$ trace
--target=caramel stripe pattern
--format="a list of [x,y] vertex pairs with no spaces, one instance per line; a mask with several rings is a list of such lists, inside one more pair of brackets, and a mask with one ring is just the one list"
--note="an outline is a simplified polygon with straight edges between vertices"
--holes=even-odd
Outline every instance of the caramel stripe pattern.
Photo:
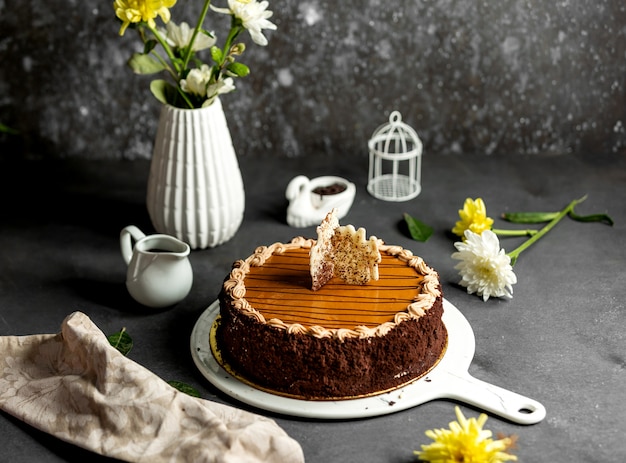
[[309,267],[309,250],[314,241],[297,238],[288,244],[277,243],[259,248],[246,261],[240,261],[225,284],[226,293],[231,294],[234,304],[243,312],[273,326],[293,332],[305,332],[318,337],[364,337],[384,334],[396,324],[407,318],[420,318],[439,295],[437,274],[409,251],[397,246],[380,246],[382,261],[379,265],[379,280],[373,280],[365,285],[348,285],[335,277],[318,291],[312,291]]

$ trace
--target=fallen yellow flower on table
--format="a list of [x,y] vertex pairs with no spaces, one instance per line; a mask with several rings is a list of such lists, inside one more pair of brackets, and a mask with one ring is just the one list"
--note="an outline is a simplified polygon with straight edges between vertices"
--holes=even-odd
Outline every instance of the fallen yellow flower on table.
[[465,239],[465,232],[468,230],[476,234],[480,235],[483,231],[490,230],[499,236],[532,236],[538,232],[530,229],[522,230],[512,230],[496,229],[492,228],[494,220],[487,215],[486,206],[482,198],[478,198],[474,200],[470,198],[466,198],[462,209],[458,210],[459,218],[451,232]]
[[491,431],[482,429],[488,417],[486,414],[481,414],[478,419],[474,418],[467,419],[457,405],[455,411],[458,421],[454,421],[449,424],[450,429],[441,429],[427,430],[425,434],[435,442],[427,445],[421,445],[422,450],[414,452],[420,460],[435,463],[500,463],[508,461],[517,461],[517,457],[506,452],[515,445],[515,437],[504,437],[493,441]]
[[487,216],[486,207],[484,202],[481,197],[474,200],[467,198],[464,203],[463,208],[458,211],[460,219],[455,225],[451,232],[463,238],[465,230],[470,230],[475,233],[479,234],[486,230],[490,230],[493,224],[493,219]]

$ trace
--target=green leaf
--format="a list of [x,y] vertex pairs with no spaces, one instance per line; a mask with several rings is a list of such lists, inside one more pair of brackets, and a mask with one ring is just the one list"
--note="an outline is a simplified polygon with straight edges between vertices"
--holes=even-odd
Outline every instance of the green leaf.
[[[503,213],[502,218],[512,223],[529,224],[548,222],[552,220],[559,215],[559,212],[516,212],[514,213]],[[572,210],[568,214],[571,219],[581,222],[604,222],[612,226],[614,223],[613,219],[607,214],[595,214],[584,216],[578,215]]]
[[0,123],[0,133],[5,133],[15,135],[19,134],[19,130],[18,132],[17,130],[5,125],[5,124]]
[[168,97],[171,93],[173,88],[168,82],[164,80],[159,79],[157,80],[153,80],[150,84],[150,89],[153,94],[161,103],[165,104],[169,103]]
[[221,63],[223,59],[223,54],[222,50],[218,47],[216,46],[212,46],[210,50],[211,56],[214,62],[217,63]]
[[235,62],[233,62],[227,66],[227,70],[231,73],[239,77],[244,77],[250,74],[250,70],[249,67],[241,63]]
[[144,47],[143,54],[147,55],[148,54],[156,47],[157,43],[158,42],[154,39],[150,39],[145,42]]
[[145,75],[154,74],[164,70],[165,68],[163,64],[149,55],[138,53],[134,53],[129,60],[128,64],[135,73],[138,74]]
[[196,389],[189,385],[185,383],[178,381],[168,381],[168,384],[181,392],[182,392],[193,397],[201,398],[200,394]]
[[407,213],[404,213],[404,218],[409,230],[411,236],[414,240],[422,242],[426,242],[430,237],[433,233],[433,228],[427,225],[411,216]]
[[109,335],[107,338],[110,344],[126,357],[134,345],[131,337],[127,333],[124,327],[120,332]]
[[513,213],[503,213],[502,216],[503,219],[513,223],[530,224],[548,222],[552,220],[559,215],[559,212],[517,212]]
[[570,210],[569,217],[576,221],[583,222],[604,222],[613,227],[614,223],[612,218],[607,214],[594,214],[585,216],[581,216],[576,214]]

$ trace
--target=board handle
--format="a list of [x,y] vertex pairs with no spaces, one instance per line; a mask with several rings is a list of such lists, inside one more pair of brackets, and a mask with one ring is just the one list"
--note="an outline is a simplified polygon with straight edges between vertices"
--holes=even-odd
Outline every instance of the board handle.
[[448,373],[448,377],[442,381],[446,390],[441,392],[443,397],[457,400],[503,417],[515,423],[528,425],[538,423],[546,417],[546,408],[537,401],[500,387],[475,378],[468,373],[461,375]]

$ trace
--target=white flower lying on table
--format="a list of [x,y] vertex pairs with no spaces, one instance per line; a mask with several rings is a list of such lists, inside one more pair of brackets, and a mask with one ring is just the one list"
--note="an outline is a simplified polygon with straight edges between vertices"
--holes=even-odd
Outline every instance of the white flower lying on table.
[[475,293],[486,301],[491,297],[500,297],[511,298],[513,292],[512,285],[517,282],[517,278],[512,268],[511,259],[500,246],[497,235],[492,230],[486,230],[479,234],[466,229],[464,236],[465,240],[454,244],[457,250],[451,257],[460,261],[455,267],[462,277],[460,285],[467,288],[469,294]]

